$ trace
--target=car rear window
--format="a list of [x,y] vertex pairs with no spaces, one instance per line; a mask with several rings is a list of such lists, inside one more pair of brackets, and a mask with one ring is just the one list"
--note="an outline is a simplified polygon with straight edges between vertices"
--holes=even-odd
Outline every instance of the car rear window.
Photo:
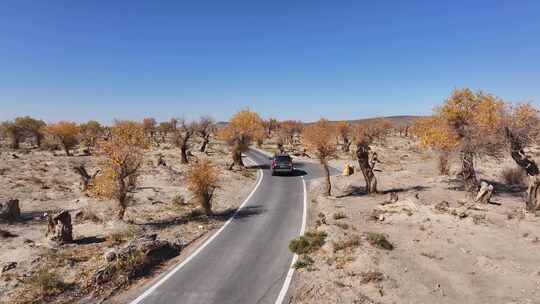
[[277,162],[289,162],[291,161],[291,157],[289,156],[276,156],[275,158]]

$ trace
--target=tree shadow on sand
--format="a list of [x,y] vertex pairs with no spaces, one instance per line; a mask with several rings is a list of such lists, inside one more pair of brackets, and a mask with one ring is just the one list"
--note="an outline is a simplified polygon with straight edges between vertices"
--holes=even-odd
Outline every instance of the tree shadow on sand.
[[198,209],[193,210],[193,211],[178,217],[162,220],[144,223],[134,223],[135,225],[144,226],[148,226],[160,229],[163,229],[172,226],[185,224],[189,222],[206,223],[212,220],[215,220],[223,222],[228,220],[233,217],[236,219],[244,219],[264,213],[266,210],[259,205],[248,206],[238,210],[238,208],[229,208],[222,211],[216,212],[212,216],[207,216],[202,210]]
[[[420,192],[430,188],[425,186],[410,186],[412,187],[400,188],[394,188],[382,191],[377,192],[372,194],[377,195],[375,194],[384,195],[391,193],[395,193],[412,192],[410,191],[416,192]],[[366,190],[366,186],[349,186],[345,193],[336,197],[336,198],[351,197],[364,196],[369,195]]]

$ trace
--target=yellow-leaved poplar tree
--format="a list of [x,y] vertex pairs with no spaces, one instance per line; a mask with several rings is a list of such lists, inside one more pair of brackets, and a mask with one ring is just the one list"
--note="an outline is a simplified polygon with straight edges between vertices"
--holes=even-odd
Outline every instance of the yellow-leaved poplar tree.
[[242,160],[242,153],[248,150],[250,144],[265,132],[263,121],[258,114],[249,110],[242,110],[233,116],[225,128],[218,131],[218,138],[227,142],[231,149],[231,154],[233,162],[230,166],[230,170],[235,166],[243,168],[244,164]]
[[540,210],[540,172],[537,164],[533,157],[526,152],[526,148],[532,145],[537,144],[540,139],[540,117],[539,112],[531,103],[523,103],[515,106],[510,109],[508,117],[507,125],[505,129],[511,156],[519,167],[520,167],[527,173],[528,179],[528,186],[525,198],[526,208],[529,211],[535,211]]
[[326,194],[330,196],[332,188],[330,177],[330,173],[328,161],[337,157],[337,147],[335,141],[335,135],[336,133],[335,126],[326,119],[323,118],[318,121],[306,127],[302,132],[302,141],[306,148],[318,159],[324,170],[326,179]]
[[130,121],[116,121],[114,125],[111,129],[111,133],[108,140],[103,140],[99,142],[100,152],[103,158],[100,165],[102,173],[96,177],[91,189],[93,193],[101,197],[117,200],[118,208],[117,218],[123,220],[129,200],[128,195],[129,189],[136,186],[136,180],[138,173],[143,161],[144,153],[149,147],[150,143],[149,139],[141,123]]
[[422,121],[414,129],[421,142],[425,147],[444,148],[449,148],[459,153],[461,161],[461,171],[460,175],[463,181],[465,190],[471,192],[476,192],[479,185],[474,166],[474,158],[479,155],[489,155],[496,156],[500,154],[504,141],[504,129],[506,105],[500,98],[483,92],[474,92],[468,88],[454,90],[441,106],[435,109],[431,121]]
[[67,156],[71,156],[70,150],[78,144],[79,140],[80,129],[77,123],[73,122],[65,121],[59,121],[61,122],[53,123],[48,125],[44,128],[45,132],[51,136],[65,151]]
[[349,152],[351,143],[350,138],[351,127],[349,123],[342,121],[341,122],[337,122],[335,127],[338,137],[338,139],[342,141],[342,152]]
[[354,138],[356,142],[357,148],[355,153],[362,173],[366,183],[366,193],[371,194],[377,192],[377,180],[374,171],[375,166],[379,161],[377,153],[372,151],[371,146],[376,140],[384,140],[389,133],[391,128],[391,123],[384,119],[378,119],[357,123],[354,127]]

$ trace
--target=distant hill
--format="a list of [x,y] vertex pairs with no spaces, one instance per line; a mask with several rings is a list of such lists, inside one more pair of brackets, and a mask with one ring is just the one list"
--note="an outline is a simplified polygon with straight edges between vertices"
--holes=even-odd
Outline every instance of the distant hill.
[[412,124],[415,120],[422,118],[424,116],[404,115],[400,115],[396,116],[378,117],[362,119],[354,120],[347,120],[345,121],[352,124],[362,122],[368,122],[379,119],[384,119],[390,122],[394,128],[397,128]]
[[[416,120],[424,116],[404,115],[398,115],[396,116],[377,117],[361,119],[353,120],[346,120],[344,121],[352,124],[362,122],[367,122],[379,119],[386,119],[391,123],[394,128],[398,128],[403,126],[410,125]],[[215,124],[219,127],[217,128],[225,127],[229,122],[220,121]],[[308,125],[314,122],[307,122]],[[339,122],[338,120],[330,122]]]

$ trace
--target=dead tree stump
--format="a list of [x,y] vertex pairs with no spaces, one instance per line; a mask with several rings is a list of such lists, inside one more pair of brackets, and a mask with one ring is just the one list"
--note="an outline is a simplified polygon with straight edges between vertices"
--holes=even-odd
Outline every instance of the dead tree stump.
[[16,221],[20,219],[20,213],[19,200],[15,199],[11,199],[4,202],[0,202],[0,220],[4,220],[10,222]]
[[51,241],[59,245],[73,242],[72,229],[72,221],[70,213],[66,210],[62,210],[57,215],[48,215],[48,229],[46,235],[49,239]]
[[481,183],[480,189],[475,199],[475,201],[481,203],[486,204],[490,202],[490,199],[492,195],[494,187],[483,180]]

